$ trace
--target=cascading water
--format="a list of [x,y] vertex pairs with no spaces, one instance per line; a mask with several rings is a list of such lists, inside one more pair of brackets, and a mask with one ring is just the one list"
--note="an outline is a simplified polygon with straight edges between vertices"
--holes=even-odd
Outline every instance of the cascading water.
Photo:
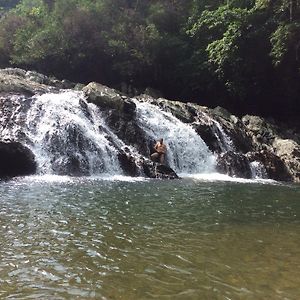
[[[17,95],[5,95],[0,98],[1,111],[0,120],[0,140],[16,140],[30,148],[36,157],[39,174],[77,175],[122,175],[124,170],[125,174],[142,175],[145,171],[144,159],[132,145],[126,145],[118,136],[118,126],[110,128],[105,122],[105,118],[110,116],[110,112],[106,113],[101,111],[97,106],[86,102],[84,93],[67,90],[56,93],[51,93],[29,97]],[[145,100],[140,101],[132,99],[136,106],[136,110],[131,120],[137,123],[138,132],[137,137],[143,136],[143,144],[163,137],[168,149],[166,159],[167,164],[179,174],[207,174],[216,173],[216,158],[191,125],[182,122],[169,112],[164,111],[157,106],[150,103]],[[222,152],[231,152],[235,154],[232,142],[219,123],[207,114],[201,112],[200,118],[209,124],[219,143],[219,147]],[[260,162],[252,162],[250,166],[252,173],[252,178],[267,178],[266,171]]]
[[257,161],[254,161],[250,163],[251,174],[253,179],[264,179],[268,178],[267,173],[267,172],[264,166],[261,162]]
[[118,161],[116,148],[107,137],[111,136],[108,131],[101,116],[99,111],[95,105],[86,103],[82,93],[73,91],[66,91],[56,94],[44,94],[40,96],[34,96],[27,113],[23,115],[24,123],[14,122],[18,126],[11,129],[8,135],[13,138],[16,138],[17,133],[21,131],[25,137],[25,143],[34,152],[38,164],[40,173],[53,174],[60,174],[87,175],[104,173],[111,174],[121,174],[122,172]]
[[232,141],[228,135],[226,133],[218,121],[212,118],[207,114],[203,112],[201,112],[201,117],[199,114],[198,116],[199,118],[207,120],[208,124],[211,124],[211,128],[218,142],[221,152],[234,151],[235,151],[235,148]]
[[179,173],[193,174],[198,173],[207,173],[214,172],[215,168],[215,156],[210,151],[207,146],[201,138],[190,125],[184,124],[170,113],[162,111],[160,108],[152,104],[135,100],[137,108],[137,116],[140,127],[142,128],[151,140],[163,138],[168,149],[167,156],[167,162],[173,170]]

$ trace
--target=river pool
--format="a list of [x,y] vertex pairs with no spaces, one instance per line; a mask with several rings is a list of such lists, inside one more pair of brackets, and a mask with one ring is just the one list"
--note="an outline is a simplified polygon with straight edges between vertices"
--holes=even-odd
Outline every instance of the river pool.
[[300,299],[300,185],[247,181],[240,182],[191,178],[169,181],[122,178],[75,178],[50,176],[40,177],[36,176],[0,183],[0,299],[165,299],[286,299]]

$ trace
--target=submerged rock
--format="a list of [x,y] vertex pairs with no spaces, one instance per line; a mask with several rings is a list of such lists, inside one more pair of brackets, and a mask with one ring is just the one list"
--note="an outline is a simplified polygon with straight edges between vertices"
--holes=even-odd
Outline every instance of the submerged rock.
[[36,164],[34,155],[31,150],[24,146],[18,142],[0,142],[0,178],[9,178],[17,176],[23,176],[28,175],[35,174],[37,169],[37,164]]

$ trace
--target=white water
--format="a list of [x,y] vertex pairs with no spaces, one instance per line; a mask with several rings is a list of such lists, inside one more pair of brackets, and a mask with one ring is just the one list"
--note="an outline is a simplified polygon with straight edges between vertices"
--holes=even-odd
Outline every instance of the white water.
[[[57,171],[56,168],[62,168],[69,165],[76,164],[78,169],[83,170],[86,175],[107,173],[108,174],[122,174],[117,157],[117,150],[108,139],[105,125],[100,113],[95,105],[86,103],[83,94],[79,92],[69,91],[65,91],[58,94],[49,93],[34,97],[26,116],[25,123],[21,129],[26,136],[26,144],[33,152],[36,157],[40,174],[59,174],[64,171]],[[73,161],[70,161],[70,156]]]
[[252,178],[257,179],[265,179],[269,176],[267,176],[267,172],[264,166],[261,162],[257,161],[254,161],[250,163],[250,167],[252,176]]
[[[50,93],[28,99],[18,96],[12,96],[9,100],[13,108],[11,114],[0,116],[2,124],[0,135],[2,139],[9,138],[19,140],[33,151],[38,164],[39,174],[54,175],[76,174],[76,169],[79,175],[92,175],[97,177],[108,178],[112,180],[124,180],[117,155],[120,149],[128,148],[131,155],[138,157],[142,156],[132,147],[128,146],[114,134],[106,124],[101,111],[95,105],[86,103],[83,93],[72,91],[64,91],[58,94]],[[134,100],[137,106],[137,117],[139,125],[148,137],[149,141],[153,141],[163,137],[168,149],[166,160],[168,165],[182,176],[202,174],[210,179],[225,179],[215,172],[215,157],[201,138],[190,125],[183,123],[170,113],[163,111],[158,107],[149,103]],[[203,117],[215,128],[215,134],[222,151],[234,150],[232,142],[219,123],[204,113]],[[253,179],[268,178],[263,165],[258,162],[252,162],[250,165]],[[29,105],[24,105],[25,101],[30,101]],[[75,164],[75,170],[72,174],[72,169]]]
[[200,116],[200,114],[198,115],[199,119],[202,119],[204,117],[208,123],[209,124],[211,124],[211,128],[218,142],[220,148],[222,152],[233,151],[235,151],[235,148],[232,141],[228,135],[226,133],[218,121],[213,119],[207,114],[203,112],[202,111]]
[[200,173],[210,173],[215,171],[215,157],[201,138],[190,125],[185,124],[172,115],[171,113],[163,111],[158,107],[149,103],[135,100],[137,108],[137,116],[140,127],[145,131],[149,138],[149,140],[156,140],[162,137],[167,147],[167,155],[166,160],[170,167],[180,174],[185,173],[191,174]]

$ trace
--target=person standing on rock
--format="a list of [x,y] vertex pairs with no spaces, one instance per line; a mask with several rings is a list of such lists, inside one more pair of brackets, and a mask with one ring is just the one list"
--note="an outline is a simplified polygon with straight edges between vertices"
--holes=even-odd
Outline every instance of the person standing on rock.
[[154,147],[155,152],[151,155],[151,160],[153,161],[157,161],[158,159],[160,163],[163,164],[164,164],[166,151],[167,151],[167,147],[166,146],[163,142],[163,138],[162,138],[158,141],[157,141]]

